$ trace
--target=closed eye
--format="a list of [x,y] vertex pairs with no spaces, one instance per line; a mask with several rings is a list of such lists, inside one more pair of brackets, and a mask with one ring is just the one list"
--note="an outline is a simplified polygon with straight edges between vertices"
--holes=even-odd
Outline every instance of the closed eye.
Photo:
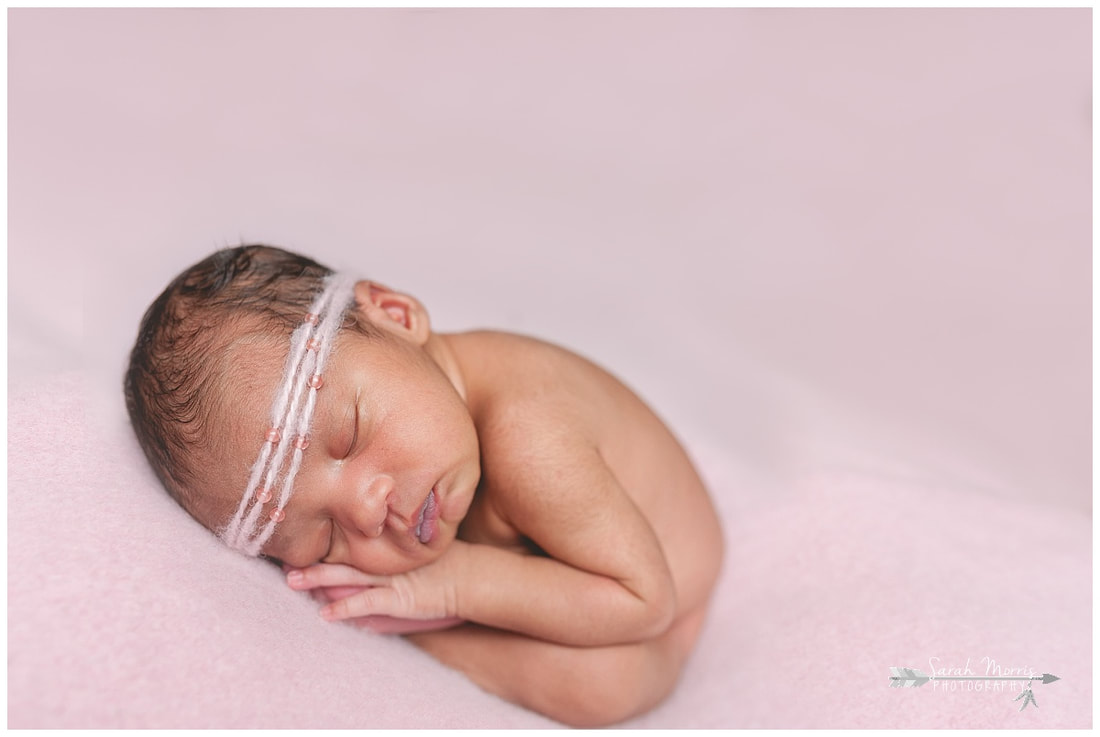
[[359,429],[359,416],[358,401],[357,401],[354,408],[355,411],[353,419],[353,429],[349,445],[342,458],[344,460],[350,457],[355,448],[358,437]]

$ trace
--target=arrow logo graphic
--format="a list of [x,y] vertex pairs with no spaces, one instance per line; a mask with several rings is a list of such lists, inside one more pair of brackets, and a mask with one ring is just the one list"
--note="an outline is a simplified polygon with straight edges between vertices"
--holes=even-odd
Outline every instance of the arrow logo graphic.
[[890,686],[895,688],[902,687],[918,687],[929,681],[930,678],[917,669],[895,667],[891,667],[892,676]]
[[1057,676],[1045,673],[1041,676],[938,676],[924,674],[921,670],[912,668],[891,667],[890,686],[894,688],[914,688],[919,687],[931,680],[946,681],[1028,681],[1027,688],[1018,695],[1014,700],[1025,699],[1020,707],[1020,712],[1029,704],[1034,704],[1038,708],[1037,702],[1031,689],[1031,683],[1037,680],[1044,684],[1048,684],[1061,679]]
[[1024,701],[1020,708],[1020,712],[1030,703],[1034,703],[1038,709],[1038,706],[1029,684],[1029,687],[1019,694],[1013,701],[1017,701],[1021,698],[1024,698]]

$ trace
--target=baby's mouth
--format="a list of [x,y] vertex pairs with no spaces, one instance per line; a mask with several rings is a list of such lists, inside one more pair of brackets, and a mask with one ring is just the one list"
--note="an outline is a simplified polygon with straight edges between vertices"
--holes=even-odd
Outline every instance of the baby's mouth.
[[423,544],[429,543],[435,534],[438,515],[437,501],[434,488],[429,494],[425,502],[421,507],[415,531],[416,538]]

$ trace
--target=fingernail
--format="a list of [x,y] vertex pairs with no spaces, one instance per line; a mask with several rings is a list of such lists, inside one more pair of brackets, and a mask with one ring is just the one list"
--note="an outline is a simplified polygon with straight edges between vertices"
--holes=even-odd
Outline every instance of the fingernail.
[[327,606],[320,609],[320,615],[323,619],[327,620],[331,620],[333,613],[332,609]]
[[292,571],[287,574],[287,581],[289,585],[294,586],[301,584],[303,581],[304,577],[301,571]]

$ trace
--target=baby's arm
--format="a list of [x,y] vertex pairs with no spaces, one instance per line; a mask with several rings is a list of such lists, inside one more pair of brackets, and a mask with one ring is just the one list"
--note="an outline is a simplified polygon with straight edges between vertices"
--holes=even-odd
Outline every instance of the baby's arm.
[[651,638],[667,630],[676,611],[675,589],[662,549],[651,526],[611,473],[596,449],[579,441],[560,441],[503,455],[509,462],[493,464],[492,488],[509,490],[488,500],[500,516],[532,541],[550,557],[519,554],[491,546],[457,542],[435,563],[397,576],[370,576],[339,566],[316,566],[305,570],[296,588],[339,585],[368,585],[372,588],[328,605],[324,612],[333,620],[380,614],[408,618],[456,617],[558,643],[588,646],[633,642]]
[[570,645],[605,645],[650,639],[668,628],[676,609],[675,591],[668,565],[652,527],[615,478],[594,447],[562,442],[556,447],[538,449],[539,457],[519,457],[505,469],[496,468],[497,483],[511,491],[491,500],[501,517],[540,547],[548,557],[519,555],[490,546],[467,546],[469,579],[461,583],[458,603],[460,616],[480,623]]

